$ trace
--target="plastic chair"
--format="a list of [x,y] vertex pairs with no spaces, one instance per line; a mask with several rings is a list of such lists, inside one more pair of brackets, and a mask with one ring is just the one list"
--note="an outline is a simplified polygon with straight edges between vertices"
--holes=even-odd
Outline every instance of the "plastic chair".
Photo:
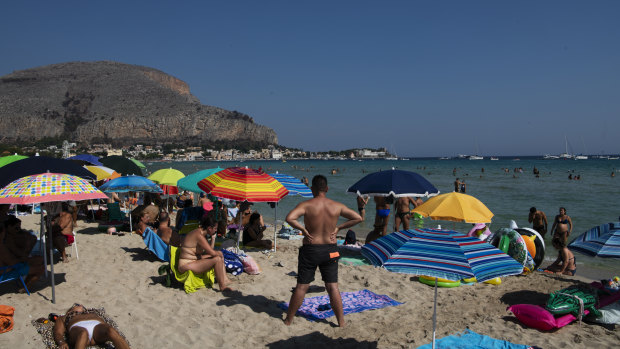
[[72,250],[72,254],[73,256],[73,251],[75,251],[76,260],[77,258],[79,261],[79,257],[77,243],[77,234],[74,230],[72,233],[74,240],[72,244],[71,243]]
[[25,289],[27,294],[30,295],[30,293],[24,281],[23,277],[27,275],[29,270],[29,266],[25,263],[18,263],[14,265],[0,267],[0,283],[2,283],[14,280],[21,284]]

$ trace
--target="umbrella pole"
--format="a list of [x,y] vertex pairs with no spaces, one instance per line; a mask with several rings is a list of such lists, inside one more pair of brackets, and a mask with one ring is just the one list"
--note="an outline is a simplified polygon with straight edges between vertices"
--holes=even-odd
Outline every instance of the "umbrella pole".
[[277,251],[277,201],[274,206],[275,206],[274,223],[274,241],[273,248],[274,252]]
[[435,281],[435,293],[434,302],[433,325],[433,330],[432,349],[436,348],[435,347],[435,343],[436,327],[436,320],[437,312],[436,314],[437,300],[437,287],[438,279],[436,276]]
[[52,303],[55,304],[55,286],[54,273],[53,252],[53,247],[52,230],[50,226],[50,218],[48,214],[46,225],[49,229],[48,228],[49,234],[49,242],[50,260],[50,264],[51,268],[50,277],[52,289]]
[[44,271],[44,275],[47,279],[48,274],[47,261],[46,240],[45,235],[45,231],[44,227],[45,227],[43,212],[43,209],[40,205],[40,233],[39,237],[40,241],[40,250],[42,250],[44,259],[44,264],[45,268]]

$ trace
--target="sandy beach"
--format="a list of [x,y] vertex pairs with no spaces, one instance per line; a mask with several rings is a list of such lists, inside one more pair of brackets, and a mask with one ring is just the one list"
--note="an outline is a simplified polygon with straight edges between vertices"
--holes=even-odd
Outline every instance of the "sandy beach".
[[[394,273],[370,266],[354,266],[340,265],[339,282],[341,293],[367,289],[377,294],[386,295],[404,304],[346,315],[346,328],[338,328],[334,317],[322,321],[312,322],[298,316],[289,328],[283,324],[284,313],[277,304],[288,301],[297,280],[288,274],[297,270],[297,251],[300,241],[278,240],[279,250],[275,253],[248,252],[263,269],[260,275],[231,276],[238,294],[228,298],[216,289],[203,289],[188,295],[180,288],[164,287],[156,269],[163,264],[147,251],[141,237],[131,234],[112,236],[97,231],[96,224],[79,221],[78,233],[79,261],[72,256],[68,263],[55,263],[56,283],[56,304],[51,304],[51,288],[45,280],[39,281],[30,295],[18,294],[16,284],[11,282],[0,285],[0,303],[15,307],[15,328],[11,331],[0,335],[0,348],[44,348],[43,340],[30,322],[51,312],[62,313],[76,301],[88,307],[104,307],[108,315],[115,320],[134,348],[247,348],[254,347],[287,348],[331,347],[336,348],[410,348],[429,343],[432,337],[433,288],[418,282],[416,277]],[[553,276],[538,272],[530,275],[503,278],[501,285],[479,284],[454,288],[439,288],[438,300],[437,339],[469,328],[477,333],[516,343],[548,348],[613,348],[620,344],[620,329],[587,323],[574,323],[556,331],[544,332],[522,326],[506,308],[511,305],[523,303],[544,304],[549,293],[578,283],[592,281],[584,276],[575,277]],[[38,231],[37,216],[20,216],[23,228]],[[308,297],[326,294],[318,273]]]

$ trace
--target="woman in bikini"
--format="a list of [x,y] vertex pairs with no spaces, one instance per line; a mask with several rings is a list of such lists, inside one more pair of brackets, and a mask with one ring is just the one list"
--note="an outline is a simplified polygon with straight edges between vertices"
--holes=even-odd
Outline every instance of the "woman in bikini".
[[553,263],[544,270],[547,272],[551,272],[557,274],[574,276],[576,272],[576,259],[573,253],[568,249],[566,244],[566,240],[560,236],[555,236],[552,240],[552,246],[558,250],[558,256],[555,262]]
[[[65,314],[57,319],[53,328],[53,336],[54,340],[60,349],[68,349],[70,344],[72,348],[82,349],[88,346],[103,345],[108,341],[112,341],[115,348],[130,348],[126,340],[120,335],[118,331],[104,321],[102,317],[98,315],[96,309],[87,309],[80,304],[75,303]],[[65,341],[65,334],[66,334],[69,342]]]
[[562,237],[566,241],[568,237],[572,231],[573,226],[571,218],[566,214],[567,212],[564,207],[560,207],[559,211],[559,215],[556,215],[551,230],[553,233],[553,237],[558,236]]
[[[183,273],[188,270],[198,273],[203,273],[214,268],[216,279],[219,285],[221,291],[233,291],[228,285],[232,282],[227,277],[224,262],[224,258],[221,251],[215,251],[214,247],[215,241],[215,235],[217,231],[217,222],[211,215],[207,215],[202,218],[198,228],[188,233],[182,240],[179,254],[178,267],[179,272]],[[206,236],[210,236],[211,244],[207,241]]]

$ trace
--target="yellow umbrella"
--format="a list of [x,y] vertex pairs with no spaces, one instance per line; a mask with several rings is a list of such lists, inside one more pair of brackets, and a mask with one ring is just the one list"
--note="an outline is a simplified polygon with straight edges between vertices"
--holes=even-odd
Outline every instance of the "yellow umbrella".
[[181,171],[174,169],[170,168],[168,169],[161,169],[156,171],[149,176],[148,179],[152,180],[152,181],[161,185],[176,186],[179,179],[186,177]]
[[466,194],[453,192],[433,197],[412,211],[435,220],[442,220],[458,222],[475,223],[490,223],[494,215],[484,204],[474,197]]
[[121,176],[119,173],[112,169],[104,166],[86,165],[85,168],[89,171],[97,176],[97,181],[103,180],[106,179],[113,179],[117,178]]

